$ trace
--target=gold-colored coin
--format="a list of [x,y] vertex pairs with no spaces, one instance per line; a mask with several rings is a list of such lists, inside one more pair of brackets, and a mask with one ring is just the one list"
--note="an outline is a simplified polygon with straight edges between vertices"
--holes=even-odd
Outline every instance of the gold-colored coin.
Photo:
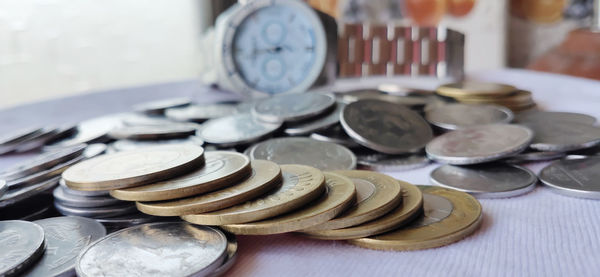
[[361,239],[349,240],[350,243],[370,249],[403,251],[433,248],[447,245],[460,240],[471,234],[478,229],[482,221],[482,209],[480,203],[472,196],[466,193],[434,186],[429,187],[425,186],[420,186],[424,196],[424,216],[404,228],[380,235]]
[[264,194],[278,186],[281,181],[281,171],[279,165],[273,162],[264,160],[254,160],[251,162],[252,170],[251,176],[239,183],[221,190],[187,198],[170,201],[150,202],[136,202],[138,210],[147,214],[159,216],[178,216],[182,215],[208,212],[222,209],[239,204]]
[[516,105],[533,102],[532,95],[530,91],[519,90],[509,95],[504,97],[491,98],[487,97],[464,97],[458,98],[459,102],[470,104],[488,104],[511,105]]
[[110,192],[111,196],[121,200],[132,201],[154,201],[167,200],[181,198],[216,190],[236,183],[249,175],[252,171],[249,158],[245,155],[239,153],[227,151],[208,151],[205,155],[206,162],[205,166],[181,176],[161,182],[148,185],[125,189],[114,190]]
[[343,240],[361,238],[383,233],[392,230],[396,229],[410,222],[422,213],[423,205],[423,194],[419,188],[411,184],[402,181],[398,181],[402,188],[402,192],[403,202],[396,209],[381,217],[363,224],[351,227],[331,230],[326,230],[307,232],[303,232],[303,234],[316,239],[337,240]]
[[476,82],[469,81],[465,82],[446,84],[441,86],[436,89],[436,92],[441,95],[449,97],[482,97],[486,96],[490,97],[497,96],[503,96],[508,95],[512,93],[517,90],[514,86],[503,84],[494,83]]
[[84,161],[70,167],[62,175],[66,185],[73,189],[88,191],[107,190],[139,186],[180,175],[200,167],[204,164],[204,151],[202,147],[191,145],[164,145],[135,150],[103,155]]
[[248,202],[225,209],[208,213],[188,215],[180,216],[185,220],[194,224],[209,225],[217,225],[236,224],[256,221],[275,216],[294,210],[314,200],[323,194],[325,190],[325,179],[323,173],[319,170],[310,166],[298,165],[282,165],[281,168],[283,177],[283,181],[280,187],[266,195]]
[[341,175],[329,172],[324,172],[326,187],[326,191],[320,198],[297,210],[290,213],[261,221],[239,224],[225,225],[220,227],[230,232],[241,235],[265,235],[283,233],[295,231],[310,227],[327,221],[333,218],[342,212],[352,204],[355,199],[356,194],[355,186],[351,180]]
[[400,184],[392,177],[376,172],[360,170],[351,170],[347,171],[335,171],[333,172],[347,177],[351,179],[355,185],[357,193],[357,200],[355,204],[343,213],[333,219],[321,224],[305,229],[305,231],[313,231],[337,229],[355,226],[360,224],[380,217],[397,207],[402,201],[402,190]]

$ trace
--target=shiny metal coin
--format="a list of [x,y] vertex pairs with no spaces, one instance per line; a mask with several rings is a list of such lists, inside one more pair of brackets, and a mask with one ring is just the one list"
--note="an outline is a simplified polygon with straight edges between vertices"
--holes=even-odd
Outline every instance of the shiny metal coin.
[[191,99],[183,97],[179,97],[181,98],[176,98],[162,99],[149,102],[141,103],[137,104],[133,106],[133,110],[137,112],[148,114],[163,114],[166,109],[173,108],[184,107],[189,105],[192,103]]
[[192,105],[185,107],[181,108],[177,108],[167,109],[165,112],[165,116],[170,119],[180,121],[185,121],[202,122],[210,119],[223,117],[231,115],[236,113],[237,109],[236,105],[230,104],[207,104],[205,105]]
[[499,164],[488,164],[482,165],[463,167],[448,165],[444,165],[436,169],[431,173],[430,178],[432,184],[468,193],[478,198],[501,198],[512,197],[524,194],[534,189],[537,182],[537,176],[529,170],[523,167],[513,165]]
[[202,125],[202,129],[198,131],[198,136],[207,142],[222,147],[228,147],[255,142],[260,140],[270,135],[279,129],[282,124],[281,122],[275,123],[267,123],[259,121],[255,117],[248,113],[243,114],[238,114],[210,120],[206,122]]
[[265,122],[296,122],[320,115],[325,112],[335,104],[335,99],[332,95],[317,93],[296,93],[294,94],[284,94],[275,96],[262,100],[257,103],[252,111],[253,115]]
[[45,235],[45,240],[47,249],[41,259],[26,272],[23,276],[31,277],[64,276],[71,276],[75,274],[75,267],[76,259],[80,252],[92,242],[106,235],[106,230],[104,226],[92,219],[80,217],[63,217],[65,216],[42,219],[34,222],[43,228]]
[[1,136],[0,137],[0,147],[3,146],[17,142],[21,141],[26,138],[31,136],[41,131],[41,128],[37,127],[31,128],[33,127],[28,127],[30,128],[26,128],[20,129],[6,133]]
[[3,170],[0,174],[0,178],[7,180],[12,180],[34,174],[73,159],[81,155],[86,147],[85,144],[71,147],[49,152],[43,153]]
[[72,207],[88,208],[109,206],[124,203],[123,201],[107,196],[87,196],[73,195],[66,192],[62,186],[59,186],[54,189],[53,194],[55,201],[59,201],[61,205]]
[[552,160],[564,157],[567,154],[563,152],[529,152],[525,153],[521,153],[511,157],[507,158],[502,162],[513,164],[517,164],[531,162],[535,162]]
[[149,140],[145,141],[133,140],[118,140],[110,144],[111,148],[119,152],[133,150],[142,148],[147,147],[151,147],[160,145],[183,144],[187,144],[199,146],[203,146],[204,142],[203,140],[196,136],[189,136],[189,137],[182,139],[158,140]]
[[337,102],[335,107],[332,111],[322,116],[317,117],[319,118],[309,119],[306,122],[290,123],[284,131],[287,135],[294,136],[306,135],[322,130],[329,128],[339,123],[340,116],[342,111],[345,106],[345,103]]
[[114,129],[123,126],[122,119],[121,121],[122,114],[112,114],[83,121],[77,124],[77,131],[74,136],[58,142],[54,144],[49,145],[48,148],[65,147],[77,145],[85,143],[87,144],[99,142],[104,142],[109,139],[107,133]]
[[31,137],[29,137],[23,141],[18,143],[18,144],[14,150],[16,152],[25,152],[41,148],[43,146],[50,141],[51,141],[60,134],[60,129],[56,127],[44,127],[40,133],[37,133]]
[[70,188],[66,186],[64,179],[61,178],[59,181],[59,186],[62,187],[64,193],[71,195],[87,197],[105,196],[109,196],[109,192],[108,190],[102,191],[103,190],[95,191],[89,191],[75,190]]
[[45,246],[45,242],[44,230],[37,224],[30,222],[9,220],[11,221],[0,221],[0,244],[2,247],[2,251],[0,251],[0,276],[16,276],[33,264],[41,257],[44,252]]
[[318,141],[308,138],[296,137],[298,138],[281,138],[271,139],[260,143],[253,147],[250,156],[253,159],[258,159],[269,160],[281,164],[300,164],[315,167],[321,170],[331,170],[354,169],[356,166],[356,157],[349,149],[343,146],[332,143]]
[[500,123],[510,123],[514,117],[512,112],[508,109],[504,107],[493,105],[478,105],[456,104],[447,104],[434,109],[428,110],[425,117],[428,122],[435,126],[445,130],[454,130],[473,126]]
[[77,261],[76,269],[78,276],[119,276],[206,276],[220,267],[227,256],[227,239],[221,231],[210,227],[193,225],[185,223],[165,222],[161,223],[152,223],[140,225],[118,231],[94,242],[82,251]]
[[63,215],[72,216],[78,216],[90,218],[107,218],[130,214],[138,211],[133,203],[126,203],[115,205],[110,206],[89,208],[65,206],[61,202],[55,201],[54,206],[59,213]]
[[147,140],[154,140],[177,139],[185,138],[192,135],[196,132],[196,129],[183,125],[174,124],[172,125],[161,125],[139,126],[131,126],[116,128],[109,132],[109,136],[115,139]]
[[519,113],[515,116],[515,122],[528,125],[531,124],[539,125],[542,124],[553,124],[558,122],[567,123],[577,123],[589,125],[594,125],[596,122],[596,118],[592,116],[580,113],[562,112],[538,111],[532,111]]
[[357,155],[358,165],[364,168],[376,171],[405,171],[427,166],[431,161],[425,155],[421,154],[395,155],[389,155],[377,153],[372,153],[368,154],[361,154]]
[[108,228],[113,229],[111,230],[117,229],[121,229],[147,223],[154,222],[159,220],[159,218],[154,216],[144,214],[139,212],[135,212],[130,214],[113,217],[105,218],[97,218],[93,220],[95,220],[103,225]]
[[92,143],[94,144],[87,145],[87,146],[82,154],[86,159],[89,159],[100,155],[105,153],[108,148],[109,147],[105,144],[101,143]]
[[355,141],[346,134],[341,125],[338,124],[328,129],[319,131],[310,135],[312,139],[325,142],[329,142],[339,144],[346,147],[354,149],[355,148],[362,148],[362,146]]
[[431,159],[438,162],[459,165],[474,164],[492,161],[515,155],[521,152],[528,146],[532,139],[534,134],[530,129],[519,125],[501,124],[477,126],[453,131],[444,134],[432,140],[426,147],[427,156]]
[[17,188],[13,189],[8,189],[0,198],[0,208],[3,208],[14,205],[21,202],[38,195],[46,192],[50,193],[53,188],[58,184],[59,177],[55,177],[55,178],[35,184]]
[[0,196],[1,198],[6,191],[7,191],[8,187],[6,181],[2,180],[0,180]]
[[238,244],[235,235],[228,232],[224,232],[227,238],[227,255],[225,260],[222,265],[215,270],[207,276],[212,277],[216,277],[223,276],[234,264],[237,259],[237,254]]
[[405,107],[393,104],[385,101],[375,100],[362,100],[350,104],[346,106],[342,114],[341,123],[346,133],[360,144],[366,147],[383,153],[392,154],[400,154],[419,151],[433,138],[433,131],[427,122],[418,114]]
[[441,86],[436,89],[436,92],[441,95],[449,97],[496,97],[508,95],[518,90],[513,86],[504,84],[484,82],[468,81],[464,82],[447,84]]
[[14,189],[31,185],[39,183],[61,175],[64,171],[75,164],[76,164],[83,160],[83,157],[80,156],[76,158],[61,164],[56,165],[53,167],[40,172],[35,173],[31,175],[14,180],[8,182],[8,186],[10,189]]
[[600,128],[591,125],[573,122],[565,122],[543,123],[539,122],[537,123],[525,123],[526,126],[532,129],[535,135],[531,143],[530,148],[540,151],[552,151],[563,152],[584,149],[600,145]]
[[539,173],[539,177],[542,183],[552,188],[556,192],[568,196],[593,199],[600,199],[600,183],[597,181],[600,180],[600,157],[593,157],[574,159],[563,159],[554,162],[545,168]]

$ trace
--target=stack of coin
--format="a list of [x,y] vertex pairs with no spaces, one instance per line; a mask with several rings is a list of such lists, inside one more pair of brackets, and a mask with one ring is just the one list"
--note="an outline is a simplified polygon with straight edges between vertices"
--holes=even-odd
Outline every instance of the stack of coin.
[[532,93],[528,91],[522,90],[510,85],[494,83],[475,82],[469,81],[470,82],[453,83],[440,86],[436,91],[439,95],[452,98],[462,103],[469,104],[494,104],[506,107],[514,111],[524,111],[535,107],[536,105],[532,97]]

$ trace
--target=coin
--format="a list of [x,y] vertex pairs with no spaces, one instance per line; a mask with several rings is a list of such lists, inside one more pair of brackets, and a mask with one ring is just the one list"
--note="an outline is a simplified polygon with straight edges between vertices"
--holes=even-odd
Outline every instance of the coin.
[[117,204],[123,203],[123,201],[110,197],[104,196],[87,196],[73,195],[66,192],[62,186],[59,186],[54,189],[53,193],[53,197],[62,205],[73,207],[89,208],[98,207],[109,206]]
[[399,206],[402,202],[402,188],[398,181],[391,177],[383,174],[370,171],[356,170],[350,171],[334,171],[337,173],[351,179],[356,187],[357,198],[355,204],[347,210],[333,219],[318,225],[304,229],[305,232],[311,234],[317,234],[318,231],[336,229],[355,226],[380,217]]
[[339,123],[340,116],[345,104],[340,102],[337,102],[334,109],[330,112],[324,115],[317,118],[304,121],[296,123],[290,123],[284,131],[287,135],[294,136],[306,135],[322,130],[326,129],[330,127]]
[[258,141],[270,135],[276,131],[281,127],[281,123],[267,123],[259,121],[249,113],[243,113],[209,120],[202,125],[202,129],[197,133],[201,138],[207,142],[223,147],[229,147]]
[[556,122],[553,124],[542,124],[541,122],[538,124],[525,123],[528,127],[532,129],[535,134],[530,146],[530,148],[540,151],[553,151],[562,152],[571,151],[593,147],[600,144],[600,128],[591,125],[573,122]]
[[8,187],[6,181],[2,180],[0,180],[0,196],[1,198],[3,194],[7,191]]
[[68,186],[74,189],[83,190],[106,190],[138,186],[172,177],[187,172],[204,164],[204,151],[201,147],[190,145],[164,145],[135,150],[103,155],[76,164],[65,171],[62,176]]
[[215,270],[207,276],[214,277],[218,277],[223,275],[232,267],[235,262],[237,258],[237,254],[238,244],[235,235],[227,232],[224,232],[227,238],[227,256],[225,260],[221,266]]
[[82,145],[75,146],[62,149],[41,154],[3,170],[0,174],[0,178],[7,180],[13,180],[45,170],[57,165],[73,159],[81,155],[86,147]]
[[67,169],[71,166],[83,160],[83,157],[78,157],[74,159],[61,164],[56,165],[49,169],[24,177],[14,180],[8,182],[8,188],[13,189],[30,185],[42,182],[58,176]]
[[[176,216],[188,214],[201,213],[218,210],[242,203],[260,196],[273,189],[279,185],[281,181],[281,171],[279,166],[273,162],[262,160],[253,160],[251,163],[252,172],[249,177],[239,183],[223,189],[204,194],[182,199],[178,199],[173,201],[149,202],[140,202],[136,203],[138,210],[147,214],[162,216]],[[207,152],[207,162],[208,160],[208,155],[212,152]]]
[[118,199],[130,201],[154,201],[175,199],[186,197],[216,190],[234,184],[240,180],[250,175],[252,171],[249,158],[242,154],[234,152],[222,151],[209,151],[205,153],[206,161],[205,166],[183,175],[160,182],[147,185],[124,189],[113,190],[109,193],[114,197]]
[[421,154],[395,155],[389,155],[378,153],[369,153],[367,154],[361,154],[357,155],[358,165],[366,169],[377,171],[406,171],[426,166],[430,164],[430,160],[425,155]]
[[428,98],[421,96],[415,96],[393,95],[385,94],[380,91],[374,90],[358,90],[354,91],[346,92],[340,95],[343,102],[348,103],[356,102],[356,101],[369,99],[376,100],[386,101],[392,103],[401,105],[406,106],[412,109],[421,109],[429,102]]
[[600,199],[600,185],[598,181],[600,177],[600,157],[594,156],[576,159],[564,159],[556,161],[547,166],[539,173],[539,177],[542,183],[553,189],[554,192],[573,197],[596,199]]
[[44,127],[40,132],[35,134],[32,136],[27,138],[23,141],[19,142],[17,146],[15,147],[14,152],[25,152],[34,150],[40,148],[50,141],[54,139],[58,135],[60,130],[57,128],[52,126],[50,127]]
[[449,97],[475,97],[488,96],[492,97],[497,96],[502,96],[510,94],[517,90],[514,86],[503,84],[468,81],[468,82],[446,84],[441,86],[436,89],[436,92],[441,95]]
[[41,131],[41,128],[37,127],[29,127],[21,129],[11,131],[0,136],[0,146],[4,146],[10,144],[21,141],[26,138],[31,136]]
[[90,143],[103,142],[108,140],[108,132],[115,128],[122,126],[121,114],[112,114],[105,116],[94,118],[80,122],[77,126],[77,131],[74,136],[58,142],[54,144],[49,145],[48,148],[65,147],[77,145],[84,143],[88,144]]
[[534,103],[531,92],[522,90],[518,90],[514,92],[505,96],[497,97],[490,97],[486,96],[482,97],[481,96],[477,97],[472,96],[466,97],[461,97],[457,99],[460,102],[470,104],[492,104],[514,106],[522,106],[530,103]]
[[16,276],[39,259],[44,252],[45,247],[44,240],[44,230],[38,225],[32,222],[8,220],[10,221],[0,221],[0,245],[2,245],[2,251],[0,251],[0,276]]
[[278,216],[264,220],[238,224],[225,225],[221,228],[233,233],[243,235],[262,235],[275,234],[295,231],[303,229],[319,224],[323,223],[335,217],[352,205],[356,196],[356,190],[353,182],[348,178],[338,174],[329,172],[324,172],[326,187],[326,191],[321,197],[313,201],[307,206],[283,215]]
[[301,164],[315,167],[321,170],[329,170],[352,169],[356,168],[356,156],[346,147],[332,143],[318,141],[309,138],[297,137],[290,137],[286,138],[277,138],[267,140],[255,145],[250,152],[251,159],[259,159],[270,160],[279,164]]
[[179,97],[181,98],[176,98],[162,99],[149,102],[141,103],[137,104],[133,106],[133,110],[137,112],[149,114],[163,114],[165,110],[171,108],[175,108],[187,106],[191,104],[191,99],[183,97]]
[[448,104],[427,111],[425,117],[429,123],[444,130],[454,130],[472,126],[500,123],[510,123],[513,118],[513,114],[509,109],[494,105],[478,105],[456,104]]
[[357,143],[346,134],[341,125],[338,124],[328,129],[319,131],[310,135],[310,138],[320,141],[327,142],[335,143],[350,148],[358,148],[363,147]]
[[350,104],[345,107],[341,119],[341,123],[346,133],[360,144],[366,147],[383,153],[392,154],[399,154],[420,151],[433,137],[433,131],[427,122],[417,113],[407,108],[387,102],[378,100],[361,100]]
[[125,203],[108,206],[100,207],[87,208],[81,207],[74,207],[66,206],[55,200],[54,206],[59,213],[63,215],[72,216],[78,216],[90,218],[101,218],[114,217],[128,214],[133,213],[137,211],[134,204],[130,203]]
[[100,191],[102,190],[96,191],[87,191],[75,190],[70,188],[66,186],[65,180],[61,178],[59,181],[59,185],[62,187],[64,192],[71,195],[83,196],[88,197],[102,196],[106,196],[110,195],[108,190]]
[[182,144],[188,144],[192,145],[201,146],[205,143],[203,140],[196,136],[190,136],[183,139],[156,140],[148,140],[144,141],[134,140],[117,140],[111,144],[111,148],[117,151],[126,151],[138,149],[146,147],[149,147],[161,145]]
[[449,132],[437,137],[427,144],[426,148],[427,156],[431,159],[439,162],[457,165],[461,165],[481,163],[500,159],[506,157],[512,156],[523,151],[528,146],[532,139],[534,134],[530,129],[519,125],[501,124],[494,124],[490,125],[475,126]]
[[82,154],[86,159],[89,159],[100,155],[105,153],[108,147],[106,144],[100,143],[92,143],[94,144],[87,145],[87,146]]
[[284,94],[275,96],[262,100],[257,103],[252,111],[252,114],[261,120],[267,122],[296,122],[316,116],[325,112],[335,104],[335,99],[332,95],[316,93],[296,93],[292,94]]
[[116,128],[109,132],[109,136],[115,139],[149,140],[173,139],[184,138],[193,135],[196,131],[196,129],[183,125],[171,124],[173,125],[161,125],[139,126],[131,126]]
[[323,174],[318,169],[302,165],[281,165],[283,180],[281,186],[267,194],[242,204],[225,209],[208,213],[188,215],[182,215],[183,219],[192,223],[207,225],[216,225],[235,224],[256,221],[283,214],[298,208],[316,199],[324,193],[325,189],[325,179]]
[[185,223],[171,222],[160,222],[140,225],[121,230],[111,234],[93,243],[82,251],[77,261],[76,269],[78,276],[199,276],[205,276],[219,267],[226,258],[227,239],[221,231],[207,226],[197,226]]
[[421,215],[423,207],[423,195],[419,188],[411,184],[405,182],[399,181],[402,188],[402,204],[383,216],[368,222],[356,226],[338,229],[309,232],[303,233],[309,237],[320,239],[335,240],[343,240],[359,238],[370,236],[386,232],[400,227],[410,222],[416,217]]
[[82,249],[94,241],[106,235],[106,229],[99,223],[94,220],[80,217],[67,217],[63,216],[43,219],[34,222],[43,228],[45,236],[46,247],[47,249],[41,259],[28,271],[23,275],[28,277],[41,276],[39,277],[74,275],[76,259]]
[[530,111],[517,114],[515,118],[515,122],[523,124],[553,124],[557,122],[572,123],[577,123],[581,124],[594,125],[596,121],[595,117],[588,115],[579,113],[563,112],[537,111]]
[[487,164],[465,167],[446,165],[437,168],[431,173],[430,178],[432,184],[468,193],[478,198],[501,198],[512,197],[524,194],[534,189],[537,182],[537,176],[532,172],[526,168],[514,165],[498,164]]
[[557,159],[565,156],[567,154],[563,152],[554,152],[546,151],[544,152],[533,152],[521,153],[511,157],[507,158],[503,161],[507,163],[515,164],[531,162],[544,161]]
[[11,206],[45,192],[48,192],[56,186],[60,177],[56,177],[36,184],[16,188],[12,189],[8,189],[0,198],[0,208]]
[[104,218],[95,218],[95,220],[100,223],[104,226],[111,232],[125,228],[147,223],[158,221],[159,218],[138,212],[128,214],[114,217]]
[[482,211],[480,203],[472,196],[462,192],[436,187],[420,187],[423,192],[424,210],[424,216],[412,223],[408,226],[394,231],[371,237],[349,240],[350,243],[361,247],[380,250],[386,250],[405,251],[425,249],[438,247],[450,244],[460,240],[468,236],[477,230],[481,224],[482,220]]
[[237,112],[237,108],[236,105],[230,104],[207,104],[203,105],[191,105],[186,107],[178,108],[173,108],[165,110],[165,116],[168,118],[179,121],[185,121],[202,122],[210,119],[228,116],[233,114]]
[[340,101],[346,104],[347,104],[361,100],[369,99],[373,99],[384,94],[382,91],[374,89],[359,89],[357,90],[352,90],[348,91],[338,92],[335,93],[335,97]]

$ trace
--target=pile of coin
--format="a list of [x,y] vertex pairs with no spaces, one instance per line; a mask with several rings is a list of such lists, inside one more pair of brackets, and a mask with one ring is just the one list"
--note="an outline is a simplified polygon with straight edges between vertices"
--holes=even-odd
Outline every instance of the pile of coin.
[[506,107],[514,111],[521,111],[528,110],[537,106],[532,97],[532,93],[528,91],[519,89],[511,85],[494,83],[474,82],[466,82],[446,84],[441,86],[436,89],[437,94],[443,96],[452,98],[459,102],[467,104],[494,104]]

